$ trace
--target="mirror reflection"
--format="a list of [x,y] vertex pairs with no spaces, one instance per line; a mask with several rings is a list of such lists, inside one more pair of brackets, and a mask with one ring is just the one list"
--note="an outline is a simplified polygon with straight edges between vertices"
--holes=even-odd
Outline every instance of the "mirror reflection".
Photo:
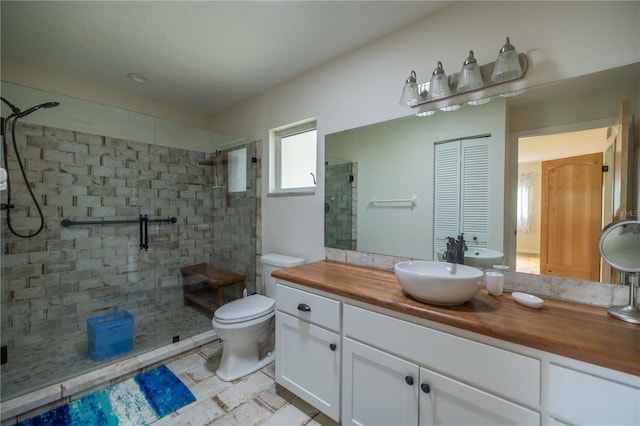
[[[483,106],[465,106],[453,112],[438,112],[431,116],[412,116],[327,135],[325,142],[325,246],[330,247],[422,259],[437,259],[438,244],[444,244],[436,229],[436,169],[435,150],[440,144],[489,137],[490,149],[486,167],[489,183],[481,198],[486,207],[484,218],[477,209],[465,222],[464,213],[469,207],[459,209],[457,215],[449,215],[446,224],[452,226],[442,235],[455,237],[463,230],[469,246],[483,247],[504,253],[503,264],[519,272],[536,273],[607,282],[613,282],[610,269],[599,259],[598,242],[600,229],[612,220],[637,217],[638,162],[634,162],[634,139],[628,128],[638,108],[640,65],[635,65],[528,89],[523,95],[512,98],[495,98]],[[459,179],[478,179],[463,165]],[[462,190],[459,186],[450,194],[459,199]],[[470,233],[465,231],[474,225],[477,229]],[[381,204],[375,200],[398,201]]]

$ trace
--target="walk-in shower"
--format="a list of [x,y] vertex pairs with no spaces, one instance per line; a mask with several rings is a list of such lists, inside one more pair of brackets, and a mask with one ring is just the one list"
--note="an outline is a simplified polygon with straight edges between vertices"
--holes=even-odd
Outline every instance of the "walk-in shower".
[[[188,127],[182,135],[174,130],[185,126],[146,116],[141,118],[143,123],[154,123],[152,134],[163,138],[163,144],[66,128],[34,124],[44,114],[17,121],[31,112],[56,106],[49,102],[21,111],[5,100],[7,144],[16,146],[19,158],[3,149],[3,165],[11,177],[11,201],[7,190],[0,191],[1,203],[15,205],[14,211],[3,210],[0,215],[1,256],[0,260],[2,365],[1,397],[3,401],[174,342],[211,330],[212,313],[194,305],[184,306],[181,267],[206,262],[223,269],[246,274],[245,286],[250,294],[255,291],[257,240],[256,215],[258,202],[256,188],[258,142],[244,141],[242,146],[247,148],[247,189],[242,192],[229,192],[226,164],[215,168],[200,163],[216,151],[222,157],[232,148],[213,147],[208,151],[183,148],[191,134]],[[132,351],[102,360],[93,360],[88,351],[87,321],[98,316],[123,311],[130,314],[134,322]],[[14,235],[9,228],[9,213],[14,228],[22,235],[29,235],[41,227],[40,232],[28,238]],[[141,115],[115,109],[104,121],[129,114]],[[43,214],[41,226],[38,209],[31,200],[31,191]],[[79,101],[60,98],[63,107]],[[17,178],[21,173],[20,160],[28,182]],[[160,129],[171,128],[164,135]]]
[[[18,119],[26,116],[42,108],[52,108],[58,106],[60,102],[48,102],[37,105],[22,111],[3,97],[0,97],[1,101],[8,105],[12,112],[7,118],[2,120],[2,140],[4,164],[4,168],[6,172],[6,180],[7,202],[1,204],[0,209],[6,211],[6,220],[8,229],[14,235],[21,238],[31,238],[39,234],[44,227],[44,215],[37,199],[33,192],[24,168],[16,141],[15,130]],[[11,217],[11,211],[16,207],[12,202],[12,195],[11,176],[8,165],[8,148],[7,137],[11,138],[17,163],[27,190],[30,194],[31,200],[38,213],[39,219],[39,224],[37,229],[31,233],[21,233],[14,228]]]

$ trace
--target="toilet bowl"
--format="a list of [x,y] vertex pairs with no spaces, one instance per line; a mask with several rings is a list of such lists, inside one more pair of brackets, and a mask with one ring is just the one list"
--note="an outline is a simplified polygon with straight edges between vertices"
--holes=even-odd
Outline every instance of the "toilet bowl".
[[223,343],[222,358],[216,374],[222,381],[232,381],[258,370],[274,360],[275,296],[276,285],[275,280],[271,275],[274,270],[304,264],[304,259],[275,254],[262,256],[264,288],[265,295],[256,294],[227,303],[215,311],[212,321],[212,326]]

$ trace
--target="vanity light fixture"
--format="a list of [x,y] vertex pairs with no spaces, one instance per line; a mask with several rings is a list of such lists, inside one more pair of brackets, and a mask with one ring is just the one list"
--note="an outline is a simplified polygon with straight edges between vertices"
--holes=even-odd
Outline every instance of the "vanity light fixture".
[[[497,96],[493,90],[491,94],[485,91],[495,86],[522,79],[528,71],[528,59],[525,54],[517,53],[507,36],[506,43],[501,49],[497,61],[479,66],[472,50],[469,51],[469,55],[464,62],[461,71],[448,77],[445,73],[441,62],[439,62],[428,83],[417,83],[416,72],[412,71],[404,86],[400,104],[414,107],[463,94],[478,92],[465,102],[470,105],[481,105],[489,102],[492,96]],[[500,95],[506,97],[520,95],[524,90],[518,87],[513,87],[507,92]],[[458,109],[462,103],[436,108],[443,111],[450,111]]]
[[438,60],[437,68],[433,71],[429,87],[429,91],[427,96],[427,100],[434,100],[443,98],[447,97],[451,95],[448,78],[445,73],[441,62]]
[[507,36],[505,45],[501,49],[498,56],[492,73],[491,80],[495,82],[503,82],[512,80],[521,77],[523,74],[518,55],[513,45],[510,44],[510,38]]
[[484,84],[480,70],[472,50],[470,50],[469,55],[465,61],[459,74],[459,78],[457,88],[457,92],[462,93],[481,88]]
[[413,106],[417,105],[419,99],[418,88],[415,71],[412,70],[410,75],[407,79],[405,83],[400,101],[401,105],[409,106]]

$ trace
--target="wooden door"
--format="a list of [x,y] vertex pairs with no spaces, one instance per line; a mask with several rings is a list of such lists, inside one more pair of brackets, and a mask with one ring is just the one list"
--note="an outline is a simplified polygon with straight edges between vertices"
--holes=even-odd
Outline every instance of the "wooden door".
[[542,162],[542,196],[540,273],[551,275],[596,281],[600,280],[600,256],[598,246],[602,220],[602,152]]

